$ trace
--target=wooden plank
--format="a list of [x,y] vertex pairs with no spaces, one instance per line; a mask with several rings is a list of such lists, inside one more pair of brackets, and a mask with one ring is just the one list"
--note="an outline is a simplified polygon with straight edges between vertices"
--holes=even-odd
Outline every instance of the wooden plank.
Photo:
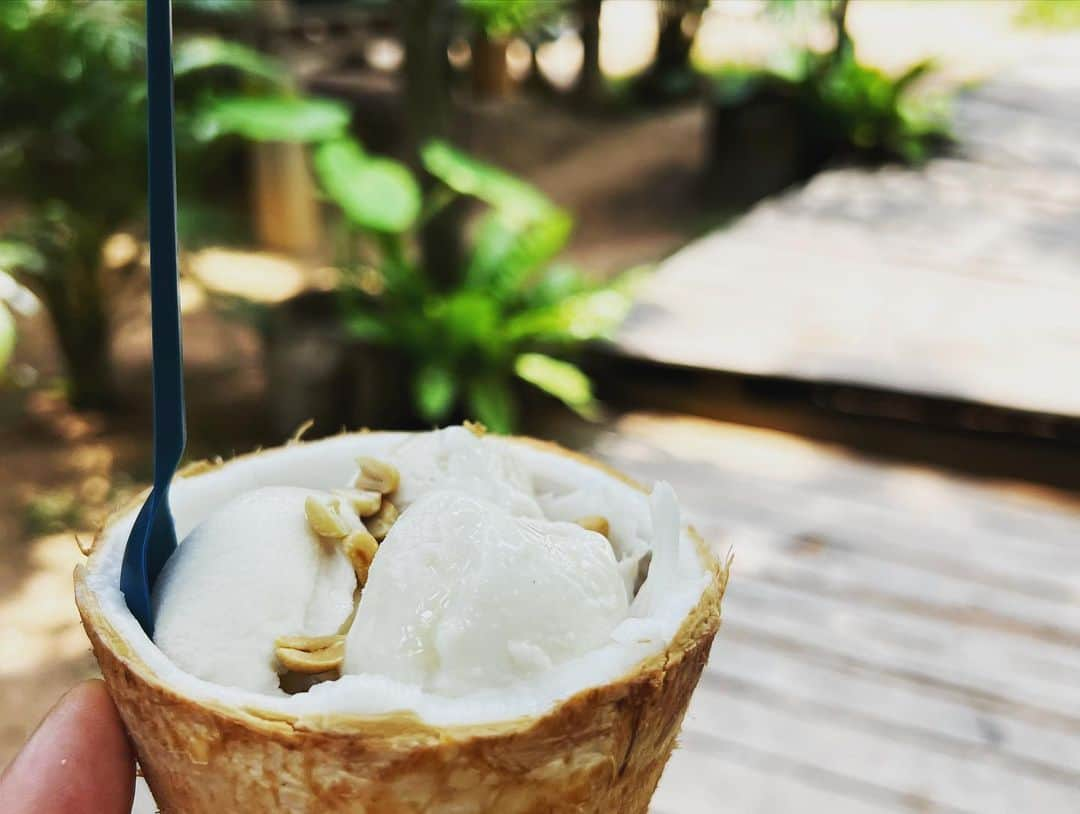
[[[1014,588],[1042,598],[1060,597],[1076,603],[1080,584],[1080,512],[1009,498],[999,490],[976,491],[939,476],[898,467],[884,468],[834,455],[821,455],[821,448],[782,439],[778,434],[747,432],[727,436],[723,433],[694,433],[708,422],[682,421],[666,427],[663,447],[636,439],[631,451],[627,442],[601,440],[598,453],[646,478],[669,479],[675,486],[693,522],[728,529],[742,525],[792,538],[805,535],[831,537],[886,558],[984,580],[990,585]],[[754,465],[750,459],[755,451],[765,462]],[[637,418],[624,424],[632,435]]]
[[[957,574],[942,573],[923,563],[913,565],[862,553],[856,541],[839,541],[828,533],[803,534],[793,539],[772,534],[737,535],[735,543],[750,568],[761,578],[787,585],[798,585],[807,589],[913,615],[940,619],[959,626],[998,630],[1075,648],[1080,647],[1080,604],[1013,591]],[[708,539],[713,526],[697,526]]]
[[841,782],[864,783],[899,801],[909,801],[915,810],[978,812],[982,814],[1011,813],[1018,811],[1065,811],[1080,798],[1080,788],[1029,773],[1008,765],[996,765],[973,756],[953,754],[897,740],[890,731],[853,725],[850,719],[830,715],[822,709],[789,701],[782,695],[765,698],[729,693],[700,693],[695,699],[695,715],[684,728],[687,745],[705,752],[712,748],[744,748],[775,757],[779,768],[794,763]]
[[699,691],[718,695],[750,693],[765,699],[802,705],[831,717],[844,717],[856,724],[912,744],[914,748],[928,748],[964,755],[978,755],[980,759],[1080,787],[1080,732],[1066,733],[1012,717],[1007,710],[988,709],[941,692],[937,686],[914,683],[873,671],[853,672],[838,664],[823,664],[753,639],[745,640],[721,633]]
[[702,739],[689,732],[682,738],[665,771],[652,802],[651,814],[716,814],[720,812],[738,812],[742,814],[777,814],[781,812],[828,812],[832,814],[883,814],[911,809],[893,795],[864,783],[850,783],[844,778],[831,778],[817,770],[796,763],[779,768],[777,758],[741,746]]
[[765,582],[743,572],[738,582],[733,579],[729,619],[752,624],[753,628],[775,633],[854,655],[866,662],[889,665],[958,685],[984,690],[1061,716],[1072,724],[1080,725],[1080,653],[1074,649],[1029,640],[1024,637],[956,626],[928,619],[881,611],[871,606],[815,594],[792,587]]

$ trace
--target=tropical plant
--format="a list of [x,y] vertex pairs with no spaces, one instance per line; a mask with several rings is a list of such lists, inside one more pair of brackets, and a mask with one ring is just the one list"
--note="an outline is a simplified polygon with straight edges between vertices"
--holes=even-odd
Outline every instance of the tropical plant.
[[850,0],[836,0],[796,6],[795,0],[772,0],[768,8],[773,13],[794,14],[796,10],[828,16],[834,31],[834,46],[823,54],[798,45],[778,52],[768,64],[761,66],[734,65],[715,70],[712,76],[713,99],[721,108],[739,106],[758,94],[783,99],[792,105],[812,152],[823,161],[843,156],[874,161],[897,160],[918,165],[952,140],[948,98],[916,92],[916,85],[935,67],[932,60],[921,61],[896,77],[859,62],[847,25]]
[[[7,269],[38,294],[49,314],[66,364],[70,399],[77,406],[102,407],[113,401],[113,378],[109,354],[109,324],[102,264],[102,244],[115,231],[140,223],[145,207],[145,78],[142,3],[81,0],[3,0],[0,9],[0,197],[15,204],[18,215],[6,225],[4,236],[30,248],[39,262],[12,262]],[[247,47],[215,37],[178,35],[175,47],[177,147],[181,198],[193,192],[192,180],[207,177],[196,171],[208,164],[205,107],[216,101],[209,92],[236,93],[239,81],[277,100],[288,94],[286,78],[275,63]],[[204,11],[230,7],[237,0],[187,0]]]
[[713,100],[722,107],[734,107],[761,93],[788,100],[795,108],[806,138],[814,142],[815,152],[826,158],[849,157],[874,161],[897,160],[918,165],[952,140],[948,100],[944,97],[915,94],[912,87],[934,67],[931,61],[920,62],[898,76],[890,76],[879,69],[859,63],[851,47],[837,53],[821,54],[805,50],[792,51],[763,68],[740,67],[716,72],[712,78]]
[[[345,326],[352,335],[371,344],[390,346],[409,360],[414,405],[422,420],[437,423],[456,415],[470,415],[500,433],[514,429],[518,412],[515,378],[547,392],[581,414],[591,416],[596,407],[589,378],[567,357],[587,341],[605,336],[623,319],[631,301],[625,285],[592,284],[575,268],[558,260],[572,230],[572,218],[531,186],[440,141],[429,142],[422,150],[423,167],[441,183],[424,197],[407,167],[365,153],[358,143],[348,140],[324,144],[315,151],[315,170],[329,196],[341,207],[349,230],[377,249],[372,265],[360,260],[347,264],[348,278],[342,292]],[[416,232],[424,218],[456,196],[468,196],[487,207],[476,221],[470,250],[454,284],[441,289],[417,261]]]
[[807,59],[805,74],[795,82],[801,100],[818,124],[818,132],[840,152],[848,152],[877,159],[896,159],[919,164],[952,139],[947,102],[941,97],[920,96],[911,92],[914,84],[933,69],[933,61],[922,61],[895,77],[859,62],[850,48],[824,65],[820,59]]
[[[532,186],[435,138],[422,144],[419,158],[424,169],[436,182],[425,191],[413,171],[402,162],[369,153],[356,139],[338,134],[324,139],[315,126],[297,134],[295,120],[263,121],[260,130],[252,127],[256,117],[236,113],[247,101],[220,101],[208,113],[217,122],[244,122],[236,130],[256,139],[312,141],[312,165],[323,192],[340,212],[340,264],[343,274],[339,292],[343,325],[348,334],[367,345],[384,347],[406,360],[415,412],[425,422],[438,423],[453,417],[473,417],[498,433],[514,430],[518,414],[516,379],[545,391],[584,416],[595,414],[596,406],[589,377],[568,358],[585,342],[603,337],[621,322],[629,307],[631,276],[607,285],[593,283],[577,269],[558,259],[572,233],[572,217]],[[464,197],[482,205],[485,210],[475,219],[470,249],[451,280],[432,272],[420,245],[425,224]]]

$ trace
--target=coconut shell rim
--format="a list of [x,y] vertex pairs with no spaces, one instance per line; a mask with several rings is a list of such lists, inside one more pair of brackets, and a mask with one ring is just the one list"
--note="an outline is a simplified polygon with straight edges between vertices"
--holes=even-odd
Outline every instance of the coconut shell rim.
[[[606,690],[626,689],[635,682],[659,680],[674,662],[698,646],[709,644],[719,627],[721,605],[730,572],[731,554],[721,563],[695,528],[687,527],[705,571],[712,575],[698,602],[684,618],[678,630],[662,651],[642,660],[619,677],[600,684],[590,685],[552,704],[539,714],[476,724],[435,725],[422,720],[416,713],[405,711],[374,715],[353,713],[291,714],[251,706],[241,707],[187,695],[158,676],[103,614],[95,591],[88,586],[87,578],[100,551],[100,543],[114,523],[145,498],[145,490],[115,509],[94,536],[87,562],[77,566],[74,575],[76,603],[89,639],[105,647],[133,678],[181,704],[193,705],[267,737],[305,735],[330,736],[410,737],[439,740],[523,734],[541,721],[559,714],[562,709],[580,705],[586,696]],[[570,459],[608,474],[638,491],[647,491],[640,483],[611,466],[552,442],[521,436],[509,436],[506,440]],[[228,463],[220,459],[190,463],[177,473],[178,477],[193,478],[215,470]],[[260,449],[231,458],[231,462],[261,454],[269,450]],[[335,437],[378,434],[367,430],[354,433],[343,433]],[[298,439],[284,446],[301,443]]]

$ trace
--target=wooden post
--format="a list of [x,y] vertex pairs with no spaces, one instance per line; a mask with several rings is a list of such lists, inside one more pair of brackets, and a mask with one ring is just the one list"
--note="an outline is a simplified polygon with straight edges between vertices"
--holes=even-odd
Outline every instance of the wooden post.
[[[316,196],[316,188],[307,162],[306,149],[303,145],[282,143],[251,144],[253,222],[257,239],[266,248],[298,255],[315,255],[324,244],[321,217]],[[286,0],[267,0],[257,4],[265,31],[265,44],[271,51],[278,50],[280,33],[292,23],[293,9]]]
[[279,251],[302,255],[315,255],[324,244],[321,217],[316,196],[316,189],[307,161],[306,149],[303,145],[282,143],[252,144],[253,198],[255,230],[259,241],[263,246]]
[[471,78],[473,91],[478,98],[487,99],[503,98],[509,95],[513,88],[513,82],[508,72],[506,59],[509,40],[505,37],[492,37],[481,28],[473,38]]
[[600,65],[600,14],[603,0],[579,0],[578,7],[580,17],[579,31],[583,47],[583,62],[581,72],[575,87],[575,94],[579,103],[587,108],[598,104],[603,100],[604,83]]

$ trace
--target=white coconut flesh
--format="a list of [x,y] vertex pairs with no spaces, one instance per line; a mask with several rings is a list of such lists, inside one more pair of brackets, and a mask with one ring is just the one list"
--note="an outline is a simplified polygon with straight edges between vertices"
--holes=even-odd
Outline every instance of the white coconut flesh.
[[[454,428],[427,434],[380,433],[348,435],[244,456],[197,477],[177,479],[171,493],[180,545],[156,590],[157,643],[149,641],[128,610],[118,587],[123,551],[136,511],[121,516],[104,531],[87,581],[107,620],[163,683],[193,700],[296,716],[336,714],[370,716],[409,711],[431,725],[478,724],[539,715],[581,690],[613,682],[665,649],[712,579],[710,568],[681,522],[673,491],[661,483],[648,496],[603,470],[538,446]],[[351,624],[355,578],[344,557],[307,529],[302,507],[305,496],[342,487],[352,481],[359,455],[380,458],[398,466],[402,483],[393,499],[403,512],[377,552]],[[290,696],[279,690],[272,650],[276,636],[332,634],[349,625],[342,677]],[[599,514],[611,522],[608,538],[581,528],[573,520]],[[651,560],[645,582],[635,591],[642,559]]]

